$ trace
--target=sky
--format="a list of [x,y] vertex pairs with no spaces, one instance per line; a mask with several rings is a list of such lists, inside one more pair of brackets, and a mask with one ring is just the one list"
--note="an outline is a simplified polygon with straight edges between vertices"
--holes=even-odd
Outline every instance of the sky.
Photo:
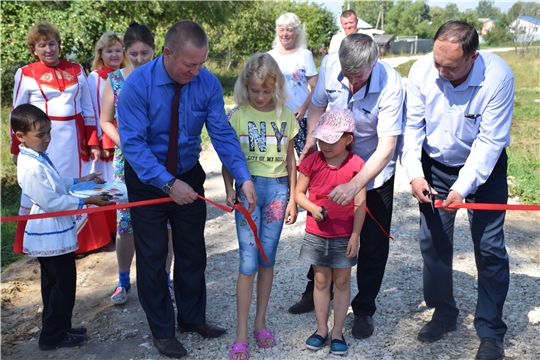
[[[435,6],[444,7],[449,3],[455,3],[458,7],[458,9],[462,12],[468,9],[475,9],[478,4],[478,0],[474,1],[456,0],[452,1],[436,0],[428,0],[428,4],[431,6]],[[335,16],[339,16],[344,2],[343,0],[312,0],[317,3],[321,4],[329,10],[333,12]],[[507,12],[517,0],[512,1],[508,1],[494,0],[494,6],[499,8],[503,12]]]

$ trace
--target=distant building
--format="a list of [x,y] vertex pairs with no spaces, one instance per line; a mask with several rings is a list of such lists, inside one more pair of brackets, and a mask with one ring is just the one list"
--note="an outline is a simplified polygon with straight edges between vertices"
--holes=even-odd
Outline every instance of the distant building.
[[394,39],[394,35],[392,34],[382,35],[374,34],[374,39],[377,43],[379,50],[380,54],[391,53],[392,53],[391,47],[391,43]]
[[511,23],[510,27],[515,37],[516,41],[522,42],[526,42],[531,41],[540,40],[540,20],[530,16],[519,16],[516,20]]
[[496,27],[495,21],[489,18],[478,18],[478,21],[482,23],[482,27],[479,32],[480,37],[481,36],[485,35],[492,29]]

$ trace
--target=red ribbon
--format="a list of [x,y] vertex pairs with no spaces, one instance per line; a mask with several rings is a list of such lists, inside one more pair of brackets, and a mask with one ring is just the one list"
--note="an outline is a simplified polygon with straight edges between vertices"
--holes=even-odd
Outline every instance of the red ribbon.
[[[365,210],[366,212],[380,228],[384,235],[390,239],[394,240],[394,238],[389,235],[382,226],[375,218],[367,207],[368,206],[360,205],[355,205],[355,204],[351,202],[350,205],[352,205],[355,207],[359,207]],[[328,195],[324,195],[316,194],[315,196],[317,200],[322,199],[328,199]]]
[[[98,212],[142,206],[159,204],[173,201],[171,197],[162,198],[133,202],[126,204],[120,204],[74,210],[53,212],[20,216],[16,216],[0,217],[0,223],[27,220],[31,220],[54,217],[67,216],[81,214]],[[240,204],[235,204],[232,208],[219,204],[200,195],[196,195],[201,199],[229,213],[235,210],[240,211],[246,219],[254,235],[257,246],[265,263],[268,263],[268,259],[265,253],[257,233],[257,227],[250,215],[247,209]]]
[[434,207],[439,208],[457,209],[462,208],[476,210],[511,210],[534,211],[540,211],[540,205],[532,205],[510,204],[503,204],[481,203],[452,203],[447,206],[443,206],[443,200],[434,200]]

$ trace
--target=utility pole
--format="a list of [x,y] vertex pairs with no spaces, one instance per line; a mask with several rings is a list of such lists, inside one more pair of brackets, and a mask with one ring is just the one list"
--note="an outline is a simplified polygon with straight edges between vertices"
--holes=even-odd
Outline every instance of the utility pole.
[[378,29],[379,23],[380,20],[382,25],[381,30],[385,31],[384,30],[384,4],[381,0],[380,10],[378,16],[377,22],[375,28],[376,29]]

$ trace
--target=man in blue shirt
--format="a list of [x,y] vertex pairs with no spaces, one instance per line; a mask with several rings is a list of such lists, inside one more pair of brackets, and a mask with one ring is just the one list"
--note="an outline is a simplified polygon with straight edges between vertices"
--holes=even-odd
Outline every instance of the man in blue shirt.
[[[206,176],[198,160],[201,150],[201,132],[204,124],[220,159],[239,184],[248,201],[249,211],[253,211],[256,201],[254,186],[234,130],[228,123],[224,110],[223,94],[217,78],[202,67],[207,58],[208,42],[206,34],[200,25],[191,21],[180,21],[173,25],[166,34],[163,55],[133,72],[123,86],[118,105],[118,123],[122,149],[125,159],[125,176],[130,202],[170,196],[174,202],[131,208],[137,258],[137,278],[139,299],[146,314],[154,339],[154,344],[161,354],[171,357],[185,356],[187,351],[175,337],[175,318],[173,306],[166,283],[165,263],[167,254],[167,220],[171,224],[175,257],[174,284],[178,313],[178,325],[181,332],[194,331],[205,337],[220,337],[226,330],[205,322],[206,292],[205,281],[206,253],[204,235],[206,216],[206,203],[196,195],[204,196],[203,184]],[[169,143],[170,134],[175,134],[174,111],[178,112],[178,144]],[[171,108],[178,87],[180,92],[178,109]],[[174,163],[166,167],[167,158],[177,158],[176,169]],[[169,152],[177,144],[177,152]]]
[[[417,339],[426,342],[438,341],[447,332],[455,330],[459,311],[453,295],[452,271],[454,222],[456,209],[434,209],[432,205],[433,197],[444,200],[443,206],[464,201],[483,203],[506,203],[508,198],[507,177],[507,157],[505,149],[509,144],[514,98],[514,79],[511,69],[501,58],[493,54],[477,50],[479,42],[477,31],[463,21],[450,21],[442,26],[435,35],[433,52],[418,60],[410,70],[407,87],[407,113],[402,160],[412,187],[412,194],[420,202],[420,246],[424,262],[424,295],[427,306],[435,309],[431,321],[422,328]],[[505,211],[468,210],[469,219],[478,274],[478,297],[474,325],[481,340],[476,359],[502,359],[504,355],[503,341],[507,328],[502,319],[502,312],[509,285],[509,261],[504,242],[503,230]]]

